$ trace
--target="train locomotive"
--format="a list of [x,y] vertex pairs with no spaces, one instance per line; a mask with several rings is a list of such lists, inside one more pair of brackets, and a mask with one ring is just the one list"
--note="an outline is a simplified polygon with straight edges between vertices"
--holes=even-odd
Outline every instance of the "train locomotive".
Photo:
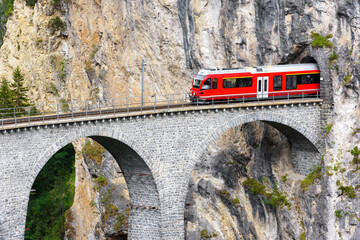
[[194,76],[190,96],[191,103],[205,103],[227,101],[244,101],[269,99],[292,98],[314,96],[319,96],[320,92],[320,71],[317,64],[309,63],[304,64],[293,64],[268,66],[246,67],[222,69],[202,69]]

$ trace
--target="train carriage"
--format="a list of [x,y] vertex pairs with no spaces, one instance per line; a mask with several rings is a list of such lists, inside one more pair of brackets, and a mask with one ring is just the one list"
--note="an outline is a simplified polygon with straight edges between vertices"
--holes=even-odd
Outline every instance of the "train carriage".
[[320,91],[320,71],[317,64],[308,63],[310,64],[300,64],[282,65],[268,66],[248,67],[232,69],[201,69],[194,77],[190,95],[191,102],[206,102],[224,100],[230,101],[235,100],[240,100],[244,101],[249,100],[287,98],[302,97],[319,95]]

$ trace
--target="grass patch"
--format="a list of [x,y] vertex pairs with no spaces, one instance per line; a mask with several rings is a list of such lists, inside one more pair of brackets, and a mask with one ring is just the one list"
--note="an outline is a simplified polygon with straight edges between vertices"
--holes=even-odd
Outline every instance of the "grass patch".
[[360,133],[360,128],[352,128],[352,127],[350,128],[354,131],[350,134],[353,136],[358,133]]
[[300,180],[300,186],[303,192],[307,191],[310,185],[312,185],[315,179],[321,179],[322,175],[321,170],[322,169],[321,166],[318,166],[313,169],[310,174],[305,177],[301,182]]
[[114,225],[114,229],[115,231],[119,231],[122,228],[126,228],[127,230],[128,226],[129,209],[128,207],[125,214],[120,211],[117,216],[116,221]]
[[282,175],[281,178],[281,179],[284,184],[287,180],[287,178],[288,174],[284,174],[286,175]]
[[330,176],[334,175],[334,173],[344,173],[346,170],[347,169],[342,167],[340,162],[337,160],[335,164],[332,166],[327,166],[326,169],[326,173]]
[[330,132],[332,128],[333,124],[334,123],[328,123],[330,124],[326,124],[324,128],[326,134],[327,136]]
[[60,99],[59,102],[61,108],[63,112],[68,112],[70,111],[70,107],[68,102],[64,99]]
[[305,232],[302,232],[300,235],[300,240],[306,240],[306,237]]
[[343,86],[347,85],[351,82],[352,74],[348,74],[344,77],[344,81]]
[[330,59],[330,63],[334,63],[338,58],[338,55],[334,52],[333,51],[329,58]]
[[102,165],[103,155],[105,151],[105,150],[101,145],[94,141],[87,140],[85,145],[82,150],[83,154],[84,157],[89,160],[90,159],[95,161],[98,166]]
[[103,187],[107,185],[108,183],[107,178],[102,175],[100,175],[100,176],[94,179],[94,182],[98,184],[98,186]]

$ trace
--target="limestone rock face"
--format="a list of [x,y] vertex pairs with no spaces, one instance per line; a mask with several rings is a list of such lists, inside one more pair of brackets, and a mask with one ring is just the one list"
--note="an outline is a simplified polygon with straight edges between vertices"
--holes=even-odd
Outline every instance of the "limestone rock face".
[[127,234],[127,219],[129,215],[129,195],[124,178],[118,165],[109,153],[97,143],[90,139],[82,139],[73,143],[76,150],[76,159],[75,163],[76,171],[74,204],[68,212],[66,216],[66,239],[123,239]]
[[[359,173],[355,147],[360,147],[359,75],[360,71],[359,27],[360,3],[355,0],[269,0],[265,1],[251,0],[177,0],[140,1],[76,0],[63,1],[62,6],[55,6],[51,0],[38,0],[34,8],[26,6],[24,0],[15,0],[13,13],[7,23],[7,30],[0,52],[0,77],[11,79],[12,70],[19,66],[25,77],[30,90],[30,99],[36,103],[54,103],[64,100],[106,99],[140,95],[141,60],[145,58],[145,95],[184,93],[190,90],[192,76],[201,68],[253,66],[284,63],[317,62],[321,70],[324,104],[323,125],[326,133],[325,146],[319,154],[324,155],[320,180],[315,180],[307,192],[299,192],[300,180],[305,177],[293,172],[291,166],[290,139],[285,139],[265,125],[254,124],[244,126],[227,136],[237,136],[238,141],[224,139],[209,148],[202,162],[194,172],[189,188],[188,200],[190,204],[185,212],[187,238],[192,239],[200,238],[202,229],[207,231],[208,236],[220,239],[238,239],[251,236],[255,239],[287,239],[305,237],[309,239],[358,239],[360,235],[359,210]],[[78,207],[86,201],[98,202],[113,185],[104,188],[103,193],[97,193],[92,190],[91,174],[97,175],[102,167],[78,161],[78,185],[74,207],[73,226],[85,228],[81,234],[87,238],[98,238],[117,234],[113,230],[115,220],[110,217],[104,226],[100,226],[102,215],[90,214],[87,219],[81,216],[85,210]],[[292,208],[271,208],[262,197],[251,194],[241,183],[248,178],[259,179],[263,177],[270,179],[267,187],[273,188],[276,181],[280,190],[288,193]],[[332,42],[333,48],[312,46],[313,41],[312,32],[320,34]],[[66,24],[64,28],[49,29],[49,22],[57,16]],[[233,157],[239,164],[227,164]],[[288,174],[285,182],[280,181],[284,173]],[[209,209],[204,206],[205,201],[211,205]],[[231,202],[235,198],[239,200],[239,204]],[[109,166],[105,169],[116,169]]]
[[24,73],[29,89],[30,87],[29,95],[30,99],[36,103],[40,104],[45,103],[54,103],[60,98],[67,99],[69,95],[64,77],[60,77],[66,70],[66,51],[68,51],[68,46],[66,32],[59,30],[51,34],[48,24],[51,19],[60,14],[53,9],[50,1],[39,1],[34,9],[27,7],[24,0],[16,0],[14,3],[14,10],[7,23],[7,29],[1,50],[0,61],[0,76],[12,80],[12,72],[17,66]]

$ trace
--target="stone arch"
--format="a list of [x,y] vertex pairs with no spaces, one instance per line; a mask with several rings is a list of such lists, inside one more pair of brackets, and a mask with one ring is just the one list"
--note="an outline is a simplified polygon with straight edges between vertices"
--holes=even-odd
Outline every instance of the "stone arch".
[[296,140],[303,141],[307,147],[312,148],[317,151],[320,147],[318,142],[315,136],[301,123],[295,120],[279,114],[273,113],[262,114],[258,113],[252,113],[245,115],[241,115],[231,119],[228,121],[218,126],[213,132],[209,133],[207,137],[198,145],[197,149],[193,150],[190,154],[190,158],[196,163],[199,157],[206,149],[209,145],[228,130],[245,123],[256,121],[261,121],[267,123],[272,126],[283,132],[286,136],[290,136],[292,133],[296,138]]
[[[319,160],[314,162],[314,164],[320,163],[320,154],[319,151],[321,147],[316,137],[312,135],[311,129],[309,129],[302,123],[293,119],[280,114],[272,113],[255,113],[257,112],[244,115],[236,116],[216,127],[213,131],[208,133],[207,137],[200,141],[196,148],[189,153],[190,159],[188,171],[185,175],[184,186],[182,202],[184,207],[184,216],[185,218],[186,196],[188,192],[191,179],[191,175],[195,168],[195,165],[200,162],[201,157],[209,146],[225,133],[229,130],[246,123],[257,121],[263,122],[275,128],[288,137],[292,137],[292,147],[295,152],[292,157],[293,159],[298,154],[304,154],[299,147],[304,147],[304,152],[310,151],[310,156],[304,156],[312,161],[315,154],[316,155],[315,159]],[[307,163],[303,165],[299,164],[298,168],[303,168],[299,172],[306,175],[313,165]],[[204,182],[205,189],[207,186],[205,180]]]
[[[280,114],[273,113],[273,112],[264,114],[255,112],[244,115],[240,115],[230,119],[217,127],[211,132],[198,144],[196,148],[189,153],[189,162],[187,172],[184,176],[187,179],[184,179],[184,188],[183,203],[185,207],[185,200],[186,190],[190,180],[191,174],[199,161],[201,156],[212,143],[227,131],[243,124],[256,121],[262,121],[272,126],[277,129],[290,139],[292,138],[293,149],[294,153],[292,155],[293,158],[300,154],[308,160],[314,162],[311,164],[307,161],[302,164],[296,159],[292,161],[300,164],[294,168],[301,174],[307,174],[313,166],[320,163],[319,161],[315,161],[312,159],[319,160],[319,149],[322,147],[316,136],[303,124],[293,119]],[[309,152],[309,154],[305,153]]]
[[129,220],[128,235],[130,239],[140,239],[146,236],[150,236],[154,239],[159,239],[161,235],[160,226],[159,224],[161,219],[159,193],[157,187],[157,177],[154,173],[154,166],[148,153],[135,141],[129,136],[110,128],[98,127],[85,128],[87,129],[72,131],[59,139],[43,152],[28,178],[26,189],[30,189],[27,198],[28,203],[31,188],[34,182],[36,177],[47,162],[55,153],[71,142],[85,137],[89,137],[95,140],[111,153],[122,171],[128,188],[131,202]]

